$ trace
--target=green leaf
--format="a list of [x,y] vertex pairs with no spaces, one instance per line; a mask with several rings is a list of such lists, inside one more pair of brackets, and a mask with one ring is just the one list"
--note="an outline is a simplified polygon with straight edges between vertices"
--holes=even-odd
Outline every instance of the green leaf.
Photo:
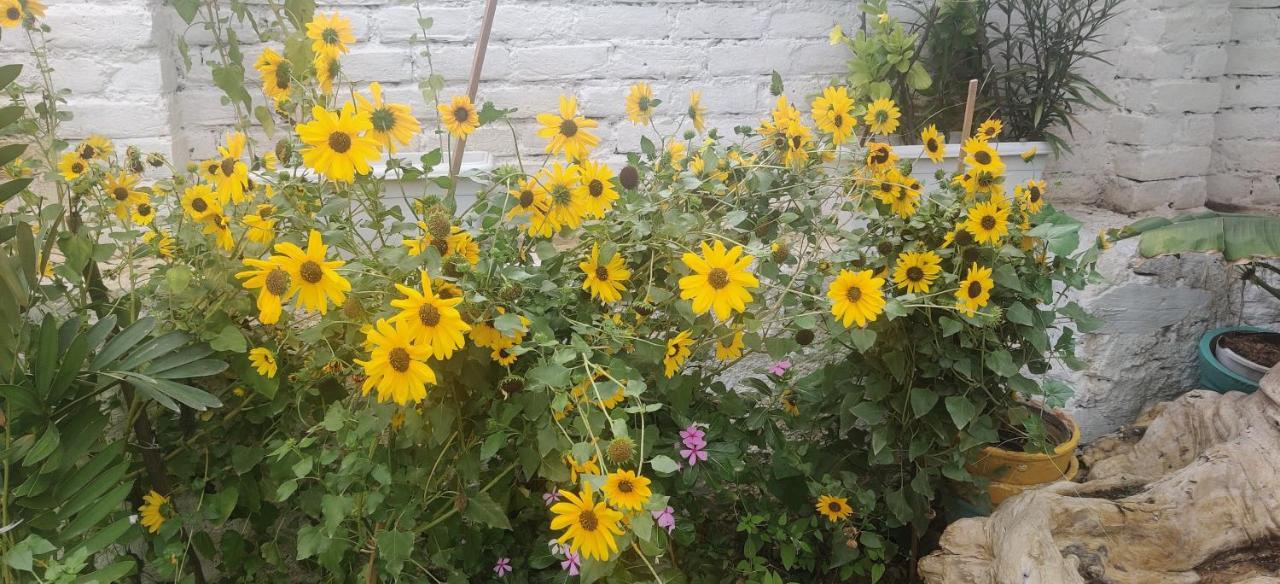
[[917,419],[922,417],[929,413],[936,404],[939,398],[936,392],[924,387],[915,387],[910,390],[909,398],[912,409]]
[[379,532],[376,538],[379,556],[386,566],[393,579],[399,575],[403,568],[405,561],[409,559],[413,549],[414,539],[414,533],[393,530]]
[[61,441],[61,436],[56,426],[51,424],[44,430],[44,432],[27,453],[23,461],[23,466],[31,466],[40,462],[53,453],[56,449]]
[[1029,326],[1034,326],[1034,319],[1030,310],[1023,303],[1014,303],[1008,307],[1006,314],[1007,319],[1011,322],[1018,324]]
[[91,573],[79,576],[73,581],[73,584],[103,584],[122,581],[124,577],[132,572],[135,567],[135,562],[132,560],[122,560],[111,564],[106,567]]
[[6,165],[17,159],[27,149],[27,145],[22,143],[16,143],[0,146],[0,166]]
[[1085,309],[1075,302],[1070,302],[1058,308],[1057,310],[1074,321],[1079,332],[1086,333],[1097,331],[1105,325],[1105,321],[1089,314]]
[[355,503],[352,498],[333,494],[324,494],[321,501],[321,506],[325,529],[328,534],[335,534],[343,519],[355,508]]
[[510,530],[511,526],[504,509],[486,492],[480,491],[468,498],[464,516],[473,520],[495,528]]
[[482,126],[504,118],[511,113],[515,112],[517,108],[502,109],[495,106],[492,102],[486,101],[478,113],[478,123]]
[[200,0],[170,0],[170,2],[179,15],[186,24],[191,24],[193,21],[200,5]]
[[884,418],[886,414],[886,409],[881,404],[870,401],[863,401],[854,406],[850,410],[851,413],[868,424],[874,425],[880,423]]
[[233,324],[228,324],[213,339],[209,341],[209,346],[216,351],[223,351],[235,353],[246,353],[248,349],[248,344],[246,339],[238,327]]
[[957,395],[958,396],[949,396],[944,399],[944,403],[947,410],[951,417],[953,422],[958,430],[964,429],[977,415],[977,410],[975,404],[966,397]]
[[679,470],[679,465],[672,459],[665,455],[658,455],[651,458],[649,462],[651,468],[657,473],[667,475],[675,473]]
[[0,89],[4,89],[15,80],[20,73],[23,67],[19,64],[10,64],[6,65],[0,66]]
[[155,325],[155,319],[150,316],[139,319],[109,340],[97,354],[90,367],[92,369],[99,370],[111,363],[131,349],[151,332]]
[[771,79],[769,89],[771,95],[775,97],[779,96],[784,92],[782,76],[775,70],[771,72]]
[[2,204],[17,194],[21,192],[29,186],[33,180],[32,178],[21,178],[0,184],[0,204]]
[[1004,349],[999,349],[985,354],[985,363],[987,368],[999,375],[1006,377],[1011,377],[1017,374],[1020,368],[1016,365],[1010,352]]

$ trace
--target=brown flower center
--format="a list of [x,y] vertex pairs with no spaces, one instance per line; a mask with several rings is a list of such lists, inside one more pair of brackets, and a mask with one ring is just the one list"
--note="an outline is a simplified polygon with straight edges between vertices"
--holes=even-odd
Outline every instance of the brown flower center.
[[916,266],[911,266],[906,271],[906,278],[913,282],[917,282],[921,281],[924,277],[924,273],[921,268]]
[[596,279],[602,282],[609,282],[609,272],[607,266],[597,266],[595,269],[595,275]]
[[287,61],[278,64],[275,71],[274,79],[277,88],[281,90],[285,90],[289,88],[290,82],[290,71],[291,67]]
[[395,347],[389,351],[387,356],[388,362],[395,371],[403,373],[409,369],[411,359],[407,350],[401,347]]
[[431,327],[437,326],[441,320],[441,313],[435,305],[428,303],[420,306],[418,313],[418,317],[421,323],[426,326]]
[[200,197],[192,198],[191,204],[191,208],[198,213],[204,213],[208,208],[208,204],[204,199]]
[[974,154],[974,158],[976,162],[980,165],[986,165],[992,163],[992,158],[990,154],[986,151],[979,151]]
[[986,215],[981,218],[980,223],[983,229],[988,230],[993,230],[996,226],[997,221],[995,217],[991,215]]
[[315,284],[321,281],[323,274],[321,266],[316,262],[312,260],[306,260],[299,267],[299,275],[304,281],[311,284]]
[[82,144],[80,152],[80,157],[85,160],[91,159],[97,154],[97,150],[91,145],[87,144]]
[[142,203],[138,205],[137,210],[138,215],[145,217],[150,215],[152,211],[151,206],[147,203]]
[[16,7],[11,7],[6,10],[6,17],[10,20],[16,20],[20,19],[21,15],[21,11]]
[[603,183],[598,179],[592,179],[588,184],[588,192],[591,197],[596,198],[602,196],[604,189]]
[[453,114],[456,122],[461,123],[467,122],[470,118],[470,110],[464,106],[460,106],[455,108]]
[[857,303],[862,297],[863,293],[860,287],[856,286],[851,286],[846,290],[845,296],[848,301],[852,303]]
[[287,272],[278,267],[273,269],[266,275],[264,288],[271,294],[277,296],[283,296],[286,292],[290,282],[290,278]]
[[564,119],[560,124],[559,128],[561,135],[567,138],[572,138],[578,133],[578,126],[574,120],[568,119]]
[[1041,198],[1042,194],[1038,186],[1033,185],[1029,188],[1030,200],[1033,203],[1038,202]]
[[579,524],[584,531],[593,532],[599,527],[599,520],[594,512],[588,509],[580,511],[578,519]]
[[710,270],[707,275],[708,284],[716,289],[722,289],[728,285],[730,280],[728,272],[724,268],[716,267]]
[[626,479],[621,479],[617,484],[617,490],[622,493],[632,493],[634,490],[634,486],[631,481]]
[[834,513],[839,513],[841,510],[841,505],[837,502],[833,501],[828,504],[829,510]]
[[954,238],[955,242],[959,245],[970,245],[973,241],[972,234],[967,231],[962,229],[957,231]]
[[331,149],[339,154],[346,153],[351,147],[352,143],[351,136],[345,132],[337,131],[330,134],[328,140],[328,144]]
[[970,298],[976,299],[981,295],[982,291],[982,286],[980,282],[974,281],[967,286],[966,293]]
[[930,138],[926,143],[926,149],[932,152],[938,150],[938,144],[935,138]]
[[794,150],[800,149],[803,144],[802,137],[798,135],[790,137],[790,147]]
[[127,200],[129,196],[129,192],[127,188],[118,186],[112,189],[112,194],[115,199],[119,201],[123,201]]
[[527,208],[532,206],[535,199],[535,194],[530,190],[526,189],[519,192],[519,203],[521,207]]
[[844,117],[840,114],[836,114],[833,118],[833,125],[837,128],[843,128]]
[[869,160],[872,164],[878,165],[887,163],[889,159],[889,151],[885,148],[879,147],[872,151]]
[[79,161],[76,161],[71,164],[71,169],[74,174],[79,174],[83,172],[85,168],[83,163]]

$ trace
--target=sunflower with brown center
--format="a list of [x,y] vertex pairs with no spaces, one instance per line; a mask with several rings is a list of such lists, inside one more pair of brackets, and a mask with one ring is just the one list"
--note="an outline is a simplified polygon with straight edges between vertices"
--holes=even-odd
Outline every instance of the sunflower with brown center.
[[479,124],[479,117],[470,97],[465,95],[453,96],[449,103],[442,103],[437,108],[441,121],[450,135],[458,139],[464,139],[476,130]]
[[723,242],[717,240],[710,245],[706,242],[700,243],[701,256],[687,251],[682,257],[682,261],[694,274],[680,278],[681,299],[692,300],[692,311],[699,315],[712,311],[719,320],[726,320],[735,312],[743,312],[752,298],[748,290],[759,287],[759,281],[748,269],[754,256],[744,255],[742,246],[726,247]]
[[132,211],[140,204],[150,202],[147,194],[134,188],[140,180],[139,176],[122,171],[121,172],[107,174],[103,185],[103,189],[113,209],[114,214],[122,220],[128,220]]
[[606,500],[617,509],[635,511],[641,510],[651,497],[650,480],[629,470],[618,470],[607,475],[602,490]]
[[368,114],[371,127],[369,136],[389,153],[394,153],[399,146],[407,146],[421,130],[420,124],[413,116],[410,106],[402,103],[389,103],[384,101],[381,84],[374,82],[368,87],[372,98],[367,98],[362,94],[356,93],[357,111]]
[[964,279],[960,283],[956,292],[957,304],[957,310],[968,316],[973,316],[977,310],[987,305],[990,299],[990,292],[994,286],[992,275],[992,268],[979,266],[976,262],[971,264]]
[[367,377],[362,385],[362,394],[367,395],[374,389],[379,402],[393,401],[400,405],[421,402],[426,396],[426,385],[436,383],[435,373],[426,362],[430,353],[429,349],[415,342],[413,333],[407,324],[401,321],[393,323],[380,318],[373,328],[367,332],[367,343],[372,347],[370,359],[366,360],[355,359],[355,363],[363,367]]
[[355,174],[367,174],[371,169],[370,163],[380,156],[378,142],[367,134],[373,130],[369,114],[356,112],[354,105],[348,102],[339,112],[331,112],[317,105],[312,108],[313,121],[297,125],[298,136],[307,147],[302,150],[303,161],[308,167],[329,179],[341,182],[353,182]]
[[584,272],[585,276],[582,288],[590,293],[592,297],[606,304],[621,300],[621,294],[625,289],[625,282],[630,278],[631,273],[620,253],[615,253],[605,262],[601,261],[599,255],[599,244],[593,243],[592,249],[587,259],[579,263],[579,268]]
[[922,252],[905,252],[899,255],[893,274],[893,281],[896,286],[904,289],[910,293],[928,293],[934,281],[938,278],[941,271],[941,258],[935,253],[930,251]]
[[292,83],[292,66],[290,62],[274,50],[267,46],[253,65],[261,77],[264,94],[278,104],[288,99]]
[[845,519],[852,515],[853,511],[846,498],[827,495],[821,495],[815,505],[816,511],[834,523]]
[[317,311],[326,314],[330,303],[340,306],[345,302],[345,293],[351,290],[351,284],[335,270],[344,265],[344,260],[326,260],[328,246],[324,244],[320,232],[312,229],[309,234],[306,250],[291,242],[275,244],[274,248],[277,254],[271,260],[287,272],[289,276],[290,284],[288,295],[298,293],[298,305],[305,309]]
[[463,334],[472,328],[464,322],[456,306],[462,302],[462,298],[441,298],[432,292],[429,276],[424,270],[420,274],[422,285],[422,292],[397,283],[395,288],[405,297],[391,301],[391,306],[402,310],[393,319],[407,324],[417,343],[429,350],[436,359],[447,359],[465,343]]
[[980,202],[969,209],[962,225],[973,237],[979,243],[993,245],[997,245],[1008,232],[1008,219],[1010,211],[1007,207],[1000,205],[999,201],[993,201]]
[[591,486],[587,484],[579,494],[561,489],[560,494],[563,500],[552,506],[550,510],[554,515],[550,525],[551,529],[565,531],[557,540],[561,544],[568,542],[572,553],[581,553],[583,557],[600,561],[607,561],[612,554],[619,551],[615,537],[622,535],[623,531],[619,524],[623,514],[608,507],[603,501],[597,502],[593,501]]
[[586,213],[598,219],[602,218],[612,208],[614,203],[619,197],[612,181],[614,175],[607,165],[590,161],[584,161],[573,166],[577,173],[577,187],[578,195],[584,203]]
[[571,159],[584,159],[599,143],[599,137],[587,131],[598,126],[598,122],[578,115],[576,97],[560,96],[558,113],[542,113],[537,115],[536,120],[543,126],[537,132],[538,136],[549,140],[545,151],[552,154],[563,153]]
[[832,303],[832,313],[848,329],[855,321],[860,328],[877,319],[884,309],[885,301],[882,288],[885,282],[883,278],[875,276],[874,272],[870,269],[858,271],[842,270],[829,286],[827,294]]
[[938,131],[935,125],[931,124],[922,131],[920,139],[925,154],[933,163],[941,163],[945,155],[945,139]]

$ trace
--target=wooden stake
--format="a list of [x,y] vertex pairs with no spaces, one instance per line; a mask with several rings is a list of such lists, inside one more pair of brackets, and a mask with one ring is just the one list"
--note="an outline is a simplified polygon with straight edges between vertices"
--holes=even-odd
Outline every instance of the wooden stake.
[[[963,119],[962,132],[959,145],[963,146],[964,141],[970,137],[972,130],[972,125],[975,112],[978,86],[978,79],[970,79],[968,87],[966,105]],[[958,156],[957,167],[957,172],[963,171],[963,150],[960,155]]]
[[[467,95],[474,105],[486,53],[496,11],[497,0],[486,0],[485,11],[470,73]],[[450,164],[449,176],[451,180],[451,184],[448,195],[451,200],[456,192],[456,180],[461,164],[466,143],[465,138],[459,138],[457,142]]]

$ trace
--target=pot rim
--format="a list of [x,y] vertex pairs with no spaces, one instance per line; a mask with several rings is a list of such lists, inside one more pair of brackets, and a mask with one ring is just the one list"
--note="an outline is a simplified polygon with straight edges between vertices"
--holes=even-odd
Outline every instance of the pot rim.
[[1048,409],[1038,404],[1028,403],[1027,405],[1038,408],[1043,412],[1048,413],[1066,424],[1071,433],[1070,438],[1057,445],[1051,453],[1031,453],[1008,450],[992,445],[984,446],[982,452],[989,456],[997,456],[1003,459],[1023,462],[1040,461],[1061,457],[1066,455],[1073,454],[1081,438],[1080,427],[1071,416],[1059,409]]

